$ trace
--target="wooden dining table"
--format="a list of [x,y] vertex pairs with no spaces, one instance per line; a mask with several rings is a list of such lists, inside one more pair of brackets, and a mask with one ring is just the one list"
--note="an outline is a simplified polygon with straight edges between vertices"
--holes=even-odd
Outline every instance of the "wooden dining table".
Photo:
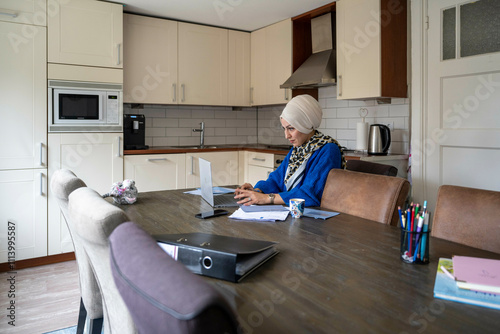
[[252,239],[275,241],[280,253],[238,283],[203,277],[222,293],[234,309],[243,333],[500,333],[500,311],[492,309],[434,298],[433,291],[439,257],[450,258],[454,255],[459,255],[500,259],[500,254],[493,253],[436,238],[430,237],[430,264],[407,264],[400,259],[400,229],[342,213],[326,220],[304,217],[272,222],[237,220],[228,217],[236,208],[227,208],[229,215],[205,219],[196,219],[195,214],[212,209],[200,196],[184,193],[185,189],[140,193],[136,204],[121,207],[134,222],[151,234],[200,232]]

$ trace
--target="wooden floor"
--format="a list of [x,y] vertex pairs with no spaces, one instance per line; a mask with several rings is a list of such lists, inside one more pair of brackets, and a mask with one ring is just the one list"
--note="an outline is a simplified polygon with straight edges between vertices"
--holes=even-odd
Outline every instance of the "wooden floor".
[[[76,261],[69,261],[54,264],[19,270],[15,273],[0,273],[0,333],[44,333],[76,325],[78,316],[80,297],[78,273]],[[15,327],[8,324],[8,310],[11,300],[15,301]],[[9,292],[11,286],[8,280],[11,276],[15,276],[15,298],[9,298]]]

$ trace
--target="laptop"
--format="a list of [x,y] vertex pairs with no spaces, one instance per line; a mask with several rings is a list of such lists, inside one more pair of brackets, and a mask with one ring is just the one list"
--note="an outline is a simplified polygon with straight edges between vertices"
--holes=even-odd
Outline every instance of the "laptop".
[[201,191],[201,195],[204,200],[210,205],[214,208],[227,207],[236,207],[240,206],[237,202],[238,200],[234,198],[234,193],[223,194],[214,196],[213,191],[213,187],[211,167],[211,163],[205,159],[199,158],[199,168]]

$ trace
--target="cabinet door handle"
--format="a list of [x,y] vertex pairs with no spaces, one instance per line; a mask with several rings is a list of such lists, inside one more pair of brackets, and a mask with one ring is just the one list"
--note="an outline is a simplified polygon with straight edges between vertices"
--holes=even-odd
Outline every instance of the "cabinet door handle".
[[39,193],[40,196],[43,196],[43,173],[39,173],[40,188]]
[[155,161],[165,161],[168,159],[164,158],[149,158],[146,160],[151,162]]
[[339,93],[338,91],[338,96],[342,96],[342,75],[339,75],[338,85]]
[[40,147],[40,151],[39,166],[43,166],[43,144],[44,143],[40,142],[39,147]]
[[119,136],[116,138],[118,139],[117,152],[117,157],[121,157],[121,137]]
[[185,102],[185,85],[183,84],[181,84],[182,94],[181,102]]
[[173,95],[172,102],[176,102],[176,84],[174,84],[176,83],[172,84],[173,91]]
[[254,102],[253,96],[254,90],[254,89],[252,86],[250,89],[250,104],[253,104]]
[[0,15],[4,15],[9,16],[13,18],[15,18],[19,15],[15,12],[3,9],[0,11]]
[[194,157],[192,156],[190,156],[191,160],[191,169],[189,173],[189,175],[193,175],[194,173]]
[[288,93],[288,89],[285,89],[285,94],[284,92],[285,96],[285,100],[288,101],[289,100]]
[[252,160],[264,162],[265,160],[265,158],[252,158]]
[[120,53],[121,47],[121,43],[117,44],[117,64],[115,65],[120,65],[121,61],[121,57]]

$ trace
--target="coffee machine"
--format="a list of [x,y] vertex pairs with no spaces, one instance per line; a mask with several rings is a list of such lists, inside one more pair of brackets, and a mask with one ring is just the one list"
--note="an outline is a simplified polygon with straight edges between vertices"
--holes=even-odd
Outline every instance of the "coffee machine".
[[145,116],[141,114],[134,115],[132,114],[125,114],[124,117],[123,127],[124,131],[124,150],[134,150],[145,149],[149,148],[145,143]]

